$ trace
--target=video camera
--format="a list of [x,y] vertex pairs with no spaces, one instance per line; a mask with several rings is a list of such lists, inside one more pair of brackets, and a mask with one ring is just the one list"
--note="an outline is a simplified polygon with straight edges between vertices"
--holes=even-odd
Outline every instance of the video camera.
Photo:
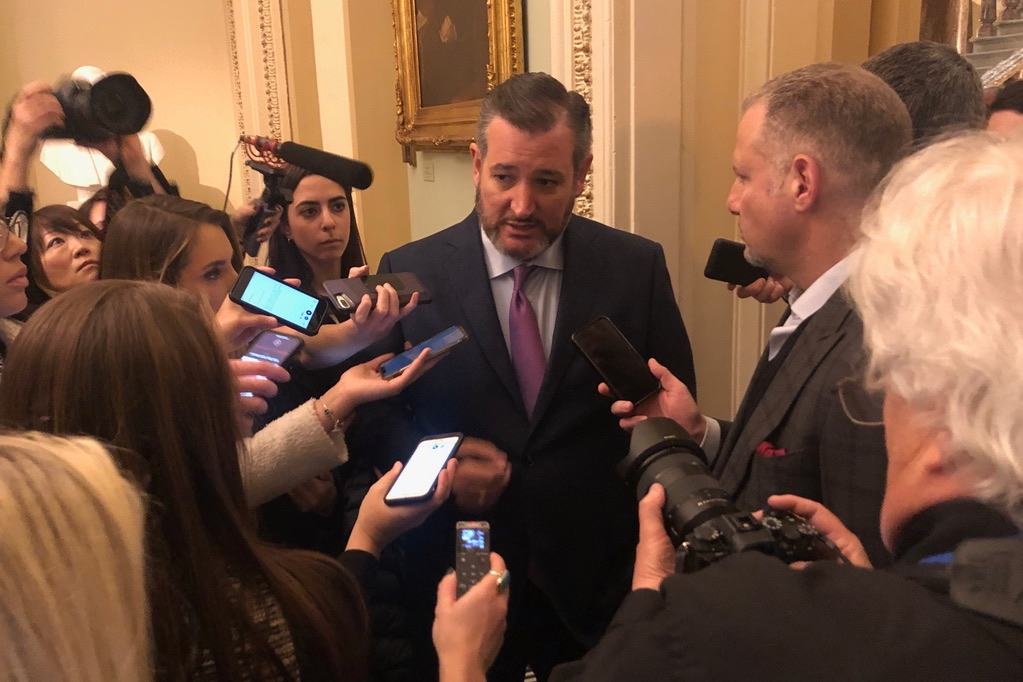
[[636,486],[638,497],[643,497],[653,483],[660,483],[665,490],[664,519],[667,532],[676,550],[676,568],[682,573],[690,573],[735,553],[752,550],[775,556],[787,563],[825,559],[842,559],[841,553],[834,544],[807,522],[788,512],[768,509],[759,521],[750,513],[739,509],[709,471],[705,454],[684,429],[671,419],[657,417],[639,421],[632,433],[629,452],[618,466],[618,472],[630,486]]

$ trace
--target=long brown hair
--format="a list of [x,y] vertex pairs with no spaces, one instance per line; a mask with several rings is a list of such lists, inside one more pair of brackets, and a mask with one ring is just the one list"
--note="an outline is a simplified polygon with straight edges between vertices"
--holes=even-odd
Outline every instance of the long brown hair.
[[177,286],[181,271],[187,262],[188,248],[199,228],[206,223],[223,229],[232,247],[232,264],[237,272],[243,265],[241,251],[228,215],[205,204],[171,195],[153,195],[131,201],[110,220],[105,233],[103,254],[101,260],[100,279],[124,279],[157,281]]
[[245,503],[238,460],[239,430],[233,406],[233,381],[204,308],[190,295],[159,284],[125,281],[99,281],[71,290],[40,309],[11,346],[0,394],[0,423],[59,434],[89,434],[140,454],[152,469],[148,491],[154,500],[147,545],[152,564],[149,590],[158,680],[184,681],[195,673],[197,651],[208,650],[218,679],[226,681],[290,679],[286,666],[268,642],[267,623],[252,612],[268,589],[281,608],[305,660],[317,662],[305,679],[364,679],[368,644],[365,608],[356,582],[337,562],[315,554],[274,549],[257,540]]

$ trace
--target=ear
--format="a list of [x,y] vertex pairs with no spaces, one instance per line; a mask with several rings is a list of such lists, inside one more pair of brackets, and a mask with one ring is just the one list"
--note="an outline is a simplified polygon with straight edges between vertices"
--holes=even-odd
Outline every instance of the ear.
[[473,179],[474,185],[478,188],[480,184],[480,180],[482,172],[483,157],[477,144],[474,142],[470,144],[469,149],[472,157],[473,167]]
[[592,164],[593,157],[591,153],[585,158],[575,170],[573,179],[574,187],[574,197],[578,197],[583,193],[586,177]]
[[790,169],[789,180],[795,209],[799,212],[805,212],[815,207],[820,190],[821,178],[820,169],[816,161],[810,156],[803,154],[794,156]]

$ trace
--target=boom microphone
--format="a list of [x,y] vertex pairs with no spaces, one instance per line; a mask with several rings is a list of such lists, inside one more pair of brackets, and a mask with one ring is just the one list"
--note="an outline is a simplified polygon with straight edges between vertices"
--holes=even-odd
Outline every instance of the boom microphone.
[[266,137],[243,135],[239,140],[250,145],[260,152],[270,152],[286,162],[304,169],[314,174],[326,177],[342,185],[362,190],[371,186],[373,179],[372,169],[362,162],[289,141],[282,142]]

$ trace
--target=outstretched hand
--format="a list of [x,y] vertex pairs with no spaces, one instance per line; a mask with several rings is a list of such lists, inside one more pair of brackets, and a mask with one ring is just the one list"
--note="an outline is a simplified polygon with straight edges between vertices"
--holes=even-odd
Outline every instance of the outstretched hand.
[[791,290],[793,283],[787,278],[770,276],[766,278],[761,278],[746,286],[741,286],[729,283],[727,286],[730,291],[735,291],[739,299],[752,298],[761,303],[772,303],[782,298]]
[[490,552],[490,573],[465,593],[461,598],[457,598],[456,575],[452,572],[439,582],[432,637],[437,650],[442,680],[485,680],[485,674],[494,661],[501,646],[505,630],[509,591],[498,587],[498,577],[507,570],[504,560],[495,552]]
[[[626,400],[616,400],[611,407],[611,413],[620,418],[619,424],[623,430],[630,431],[641,421],[650,417],[667,417],[677,422],[698,442],[702,441],[706,428],[706,422],[688,388],[665,367],[652,357],[647,361],[651,372],[660,384],[661,390],[638,405]],[[615,397],[607,384],[602,382],[598,386],[598,392],[609,397]]]
[[457,462],[452,458],[438,477],[436,490],[430,499],[422,502],[391,507],[383,499],[402,470],[401,462],[397,463],[371,486],[360,507],[358,515],[346,549],[366,551],[379,558],[381,551],[401,534],[419,525],[448,498],[451,492],[453,478],[457,468]]

